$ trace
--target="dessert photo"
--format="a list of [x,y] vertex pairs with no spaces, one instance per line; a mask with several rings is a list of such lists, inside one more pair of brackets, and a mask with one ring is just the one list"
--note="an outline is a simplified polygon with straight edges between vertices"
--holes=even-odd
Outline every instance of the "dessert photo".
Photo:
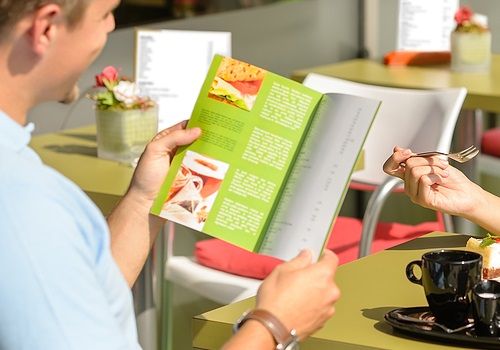
[[224,103],[231,104],[244,110],[251,111],[266,73],[266,71],[262,69],[247,63],[239,61],[229,57],[224,57],[218,69],[209,91],[209,97]]
[[225,175],[229,167],[228,164],[205,156],[195,152],[187,151],[185,156],[170,189],[163,207],[162,212],[167,219],[171,219],[182,223],[187,226],[198,230],[202,229],[217,195]]

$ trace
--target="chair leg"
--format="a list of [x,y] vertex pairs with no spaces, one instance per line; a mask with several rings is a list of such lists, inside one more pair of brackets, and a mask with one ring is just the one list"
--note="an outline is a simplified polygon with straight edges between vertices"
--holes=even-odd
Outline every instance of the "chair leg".
[[362,233],[359,248],[359,252],[358,257],[360,258],[369,255],[374,237],[381,210],[385,201],[392,191],[401,181],[399,178],[389,177],[383,184],[377,187],[377,188],[370,197],[363,220],[362,229]]
[[447,214],[443,214],[443,218],[445,229],[448,232],[455,232],[454,229],[453,219],[451,215]]
[[160,340],[161,350],[173,350],[173,314],[172,310],[173,304],[172,299],[173,287],[171,282],[163,278],[161,282],[163,285],[162,291],[161,316],[161,329]]
[[145,350],[157,350],[157,312],[153,296],[153,258],[150,254],[139,276],[132,289],[134,297],[134,303],[136,316],[138,336],[141,347]]
[[160,294],[161,301],[160,304],[160,325],[161,329],[160,336],[160,350],[173,350],[173,344],[173,284],[165,278],[165,266],[167,259],[173,256],[173,248],[175,233],[175,224],[169,220],[163,227],[162,238],[162,251],[165,255],[162,259],[162,268],[161,275],[158,275],[158,284],[161,285]]

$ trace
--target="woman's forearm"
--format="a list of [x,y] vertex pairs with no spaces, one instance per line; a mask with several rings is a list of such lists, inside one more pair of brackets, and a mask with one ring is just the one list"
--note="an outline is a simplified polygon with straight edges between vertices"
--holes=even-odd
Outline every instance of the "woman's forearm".
[[489,192],[484,190],[478,186],[478,188],[481,190],[477,193],[479,198],[477,202],[479,204],[469,213],[464,213],[464,217],[482,227],[489,232],[494,235],[500,235],[500,197],[497,196]]

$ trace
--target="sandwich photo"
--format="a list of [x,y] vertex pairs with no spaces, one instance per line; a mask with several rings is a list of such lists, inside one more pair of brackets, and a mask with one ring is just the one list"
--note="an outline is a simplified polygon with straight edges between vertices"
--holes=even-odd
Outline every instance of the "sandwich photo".
[[265,70],[229,57],[224,57],[218,69],[209,91],[209,97],[225,103],[233,105],[245,110],[250,111],[254,104],[266,72]]

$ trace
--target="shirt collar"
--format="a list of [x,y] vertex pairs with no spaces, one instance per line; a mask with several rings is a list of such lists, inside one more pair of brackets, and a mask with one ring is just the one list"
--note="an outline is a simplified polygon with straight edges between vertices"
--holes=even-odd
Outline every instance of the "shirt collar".
[[10,148],[17,152],[21,151],[22,149],[27,147],[31,139],[31,134],[34,129],[34,123],[29,123],[25,126],[20,125],[12,119],[6,114],[0,110],[0,145]]

